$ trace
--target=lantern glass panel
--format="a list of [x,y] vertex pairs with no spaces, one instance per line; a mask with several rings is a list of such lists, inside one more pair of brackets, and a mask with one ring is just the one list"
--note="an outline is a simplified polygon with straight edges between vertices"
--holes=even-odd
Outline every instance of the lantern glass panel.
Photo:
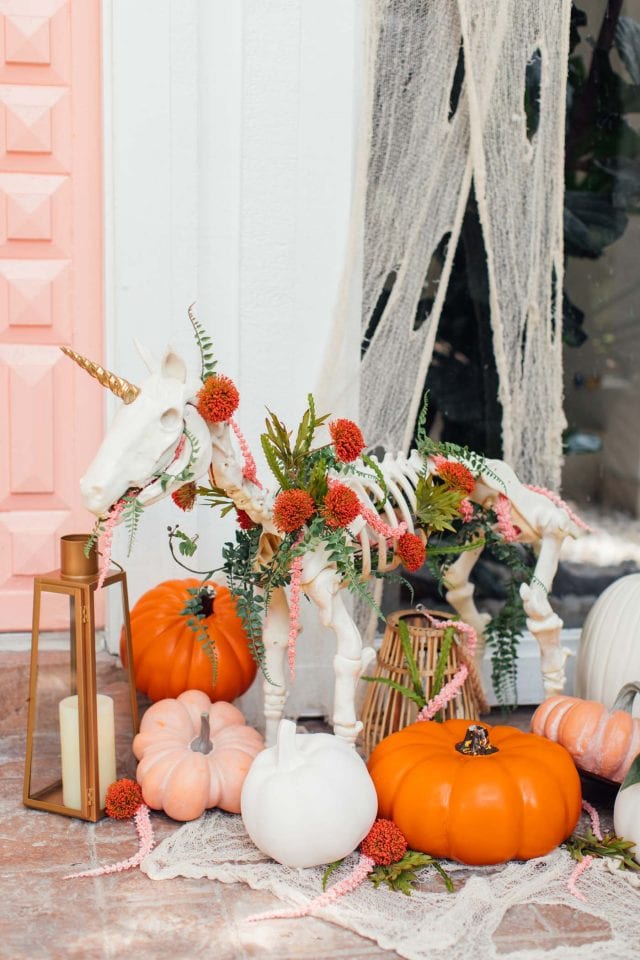
[[[40,594],[40,622],[55,624],[56,629],[38,634],[36,651],[37,665],[31,691],[32,726],[29,798],[80,809],[80,732],[77,724],[70,725],[65,713],[64,703],[78,694],[77,634],[80,599],[78,594],[43,589]],[[63,752],[65,788],[63,801]],[[61,730],[61,708],[63,717]]]

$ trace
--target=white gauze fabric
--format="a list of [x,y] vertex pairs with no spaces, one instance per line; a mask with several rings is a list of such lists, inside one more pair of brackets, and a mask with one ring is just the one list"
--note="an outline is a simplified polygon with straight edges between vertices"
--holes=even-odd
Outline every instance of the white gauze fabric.
[[[409,898],[384,886],[376,890],[370,880],[315,915],[368,938],[410,960],[497,960],[505,955],[500,936],[500,926],[505,917],[513,923],[514,914],[531,918],[524,905],[558,905],[572,929],[584,928],[587,934],[583,943],[560,944],[541,941],[539,948],[525,947],[508,955],[523,960],[623,960],[638,955],[640,891],[626,881],[627,871],[611,870],[600,860],[578,879],[578,889],[587,899],[582,903],[567,890],[567,882],[576,864],[561,847],[547,856],[526,862],[511,862],[495,867],[471,868],[458,864],[445,864],[453,879],[456,893],[450,894],[434,871],[421,870],[417,887]],[[284,867],[264,856],[247,837],[240,817],[213,811],[184,826],[160,844],[143,862],[141,869],[154,880],[183,877],[245,883],[254,889],[270,891],[287,906],[301,906],[320,894],[323,868],[295,869]],[[354,868],[358,858],[352,855],[331,878],[330,885],[341,880]],[[280,925],[285,921],[262,921],[266,937],[272,923]],[[287,921],[289,930],[302,920]]]
[[[504,456],[525,481],[558,486],[561,460],[562,403],[560,294],[554,304],[551,289],[562,290],[562,217],[565,98],[570,0],[368,0],[368,77],[360,161],[354,201],[355,230],[325,367],[318,391],[323,407],[339,415],[352,415],[353,388],[359,379],[359,417],[367,443],[394,451],[410,446],[471,183],[475,179],[488,259],[492,321],[503,411]],[[542,91],[538,132],[528,141],[524,103],[526,65],[537,49],[542,52]],[[416,313],[432,258],[449,234],[437,294],[430,313],[414,331]],[[385,285],[391,293],[359,368],[353,330],[357,324],[354,289],[361,289],[360,339],[368,339],[372,314]],[[461,43],[464,51],[465,80],[452,116],[451,94]]]

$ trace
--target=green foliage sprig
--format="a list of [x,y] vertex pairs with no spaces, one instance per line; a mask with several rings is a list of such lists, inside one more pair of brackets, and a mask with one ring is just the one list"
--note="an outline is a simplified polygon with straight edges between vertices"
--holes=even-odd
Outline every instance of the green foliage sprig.
[[635,843],[616,836],[610,832],[604,835],[601,841],[596,837],[590,828],[583,834],[573,834],[564,844],[573,859],[579,862],[586,856],[592,856],[596,858],[610,858],[619,860],[619,869],[636,872],[640,871],[640,864],[634,859]]
[[453,893],[454,889],[453,881],[437,859],[427,854],[412,850],[408,850],[400,861],[388,866],[378,866],[370,873],[369,878],[376,888],[385,883],[392,891],[398,891],[410,896],[414,885],[418,880],[417,871],[427,867],[433,867],[442,878],[448,892]]
[[193,303],[188,309],[188,313],[189,319],[192,325],[197,345],[200,352],[201,362],[201,379],[203,383],[211,376],[215,374],[217,364],[214,358],[213,347],[212,341],[202,324],[198,321],[193,312]]
[[201,646],[211,665],[212,671],[212,684],[215,685],[217,679],[218,665],[218,659],[214,641],[209,633],[207,621],[212,612],[215,598],[215,589],[209,585],[186,589],[189,597],[181,614],[187,617],[187,625],[193,632],[197,641]]

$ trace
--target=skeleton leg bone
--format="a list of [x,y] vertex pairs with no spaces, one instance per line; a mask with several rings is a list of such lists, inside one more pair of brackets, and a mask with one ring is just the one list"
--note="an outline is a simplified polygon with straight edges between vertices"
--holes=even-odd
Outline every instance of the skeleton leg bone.
[[330,627],[335,633],[337,646],[334,660],[335,682],[333,717],[334,734],[353,746],[363,726],[356,718],[355,693],[359,678],[369,669],[377,657],[372,647],[363,649],[360,634],[345,605],[341,590],[340,580],[335,569],[327,566],[309,585],[305,585],[305,592],[317,605],[323,625]]
[[267,746],[273,746],[276,742],[276,736],[279,723],[282,718],[287,695],[286,678],[286,657],[288,644],[289,616],[288,602],[284,589],[278,587],[272,594],[263,627],[263,641],[265,649],[265,664],[267,677],[263,684],[264,697],[265,739]]
[[566,684],[565,663],[570,651],[560,646],[560,633],[563,622],[551,607],[548,597],[557,568],[564,532],[555,528],[545,532],[541,538],[539,554],[531,583],[521,585],[520,592],[527,617],[527,627],[539,644],[544,691],[546,698],[562,693]]
[[476,632],[478,639],[475,657],[476,663],[480,665],[484,650],[484,641],[483,636],[484,630],[491,618],[489,614],[478,612],[473,598],[474,586],[469,579],[470,574],[482,552],[482,546],[477,549],[463,552],[448,569],[445,577],[446,595],[447,602],[455,609],[461,619],[473,627]]

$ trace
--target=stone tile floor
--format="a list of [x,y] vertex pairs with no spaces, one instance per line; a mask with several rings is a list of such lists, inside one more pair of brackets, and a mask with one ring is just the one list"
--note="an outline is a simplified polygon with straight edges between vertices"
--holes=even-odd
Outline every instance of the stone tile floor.
[[[207,880],[170,880],[154,883],[138,871],[74,882],[61,880],[70,869],[109,863],[131,855],[137,849],[134,826],[105,819],[95,825],[22,807],[28,668],[27,653],[0,653],[0,960],[38,960],[97,960],[135,956],[137,960],[196,960],[201,957],[229,960],[268,956],[284,960],[364,960],[398,956],[351,932],[312,918],[255,925],[242,924],[242,916],[275,907],[275,897],[238,884],[227,885]],[[610,929],[596,918],[591,925],[584,923],[584,915],[564,906],[525,906],[510,909],[494,938],[498,953],[516,958],[521,950],[535,947],[544,952],[560,947],[603,940],[603,958]],[[588,797],[604,812],[611,809],[612,795],[606,788],[588,785]],[[161,814],[153,814],[154,829],[158,842],[176,829],[176,824]],[[100,676],[105,683],[118,681],[115,662],[105,654],[99,661]],[[512,721],[526,729],[530,711],[520,710]]]

